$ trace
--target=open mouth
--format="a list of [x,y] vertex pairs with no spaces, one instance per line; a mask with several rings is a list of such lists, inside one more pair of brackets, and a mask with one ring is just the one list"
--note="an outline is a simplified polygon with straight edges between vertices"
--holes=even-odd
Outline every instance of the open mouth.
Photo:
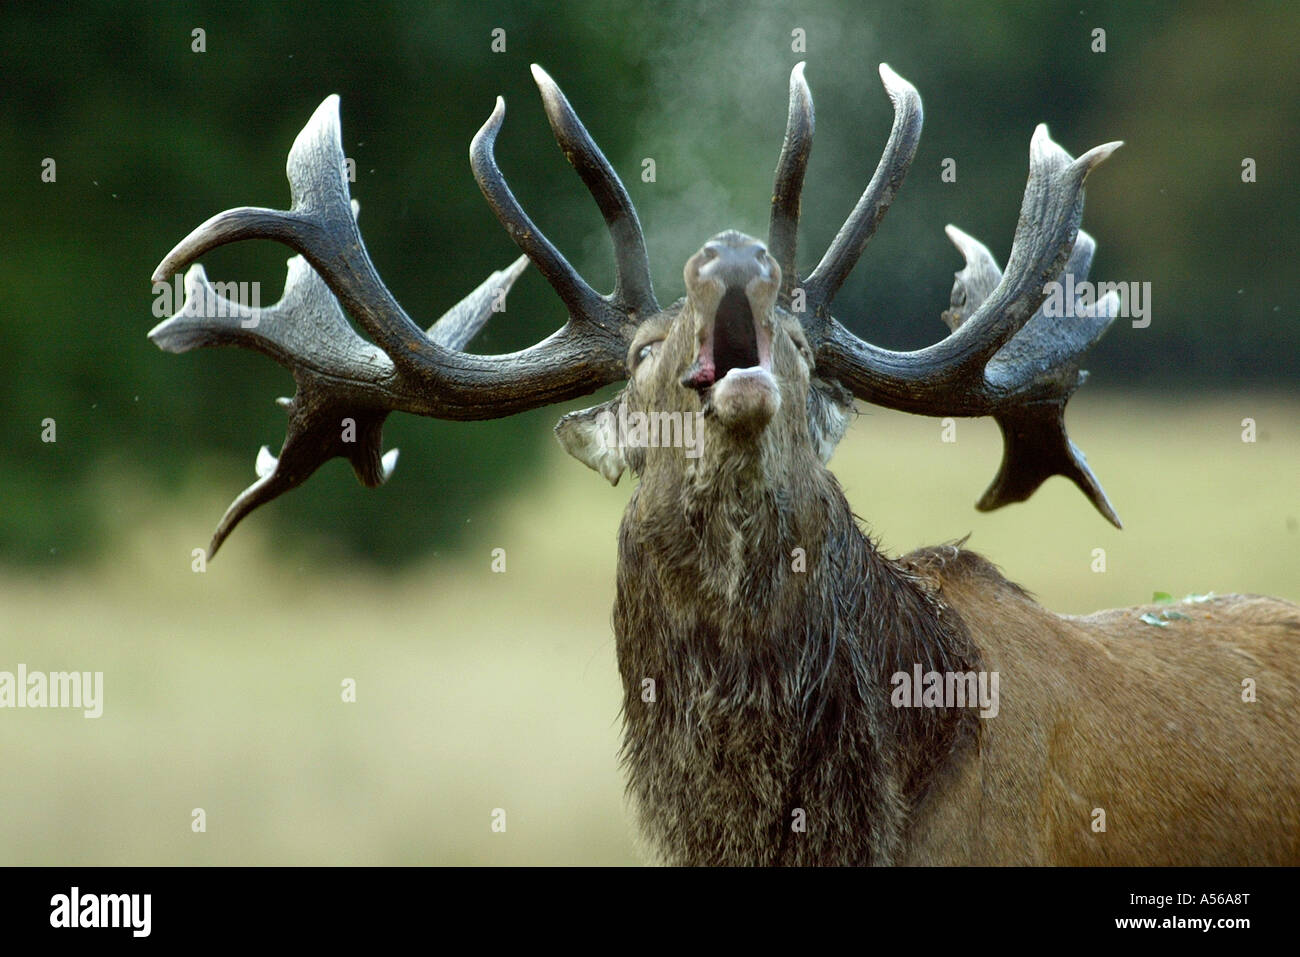
[[704,393],[734,369],[746,369],[757,368],[764,365],[760,347],[760,332],[752,311],[749,298],[744,289],[729,286],[721,298],[710,330],[701,346],[697,360],[682,381],[683,385]]
[[758,339],[756,326],[747,294],[742,289],[730,288],[724,295],[718,307],[713,330],[713,356],[716,380],[722,378],[733,368],[747,368],[759,365]]

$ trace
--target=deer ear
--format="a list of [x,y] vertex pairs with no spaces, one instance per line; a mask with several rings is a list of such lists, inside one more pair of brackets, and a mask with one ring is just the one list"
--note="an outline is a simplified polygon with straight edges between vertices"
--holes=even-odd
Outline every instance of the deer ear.
[[623,472],[629,466],[622,445],[619,441],[618,422],[618,411],[624,397],[621,393],[612,400],[590,408],[565,414],[554,428],[561,446],[571,455],[606,478],[613,485],[617,485]]
[[850,417],[855,412],[852,393],[837,381],[814,378],[810,385],[808,401],[808,416],[810,435],[815,450],[824,464],[828,462],[847,429]]

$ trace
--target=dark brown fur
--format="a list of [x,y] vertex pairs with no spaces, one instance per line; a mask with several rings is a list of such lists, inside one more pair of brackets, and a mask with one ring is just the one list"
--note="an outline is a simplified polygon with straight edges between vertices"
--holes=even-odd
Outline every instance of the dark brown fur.
[[[730,864],[896,863],[902,858],[909,815],[953,750],[973,744],[979,728],[973,710],[895,709],[889,705],[889,676],[918,662],[927,670],[974,670],[979,663],[962,620],[900,566],[883,558],[858,529],[835,480],[822,469],[804,501],[761,488],[729,501],[720,493],[689,501],[685,510],[653,510],[639,488],[620,531],[619,587],[614,616],[625,695],[625,764],[643,826],[668,862]],[[729,543],[737,534],[747,543],[738,595],[719,586],[731,577]],[[807,571],[792,571],[791,550],[806,549]],[[805,811],[807,832],[793,830],[795,808]],[[642,700],[646,678],[654,680],[655,701]]]

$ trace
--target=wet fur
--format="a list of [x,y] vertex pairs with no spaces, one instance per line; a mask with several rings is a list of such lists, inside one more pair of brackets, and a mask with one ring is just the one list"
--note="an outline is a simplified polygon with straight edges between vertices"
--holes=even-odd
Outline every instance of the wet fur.
[[[620,530],[618,592],[614,613],[619,662],[625,688],[623,757],[641,824],[665,862],[698,864],[894,864],[904,859],[909,818],[952,753],[974,746],[979,728],[974,710],[895,709],[889,705],[889,676],[918,662],[927,670],[976,670],[980,665],[964,623],[923,576],[881,556],[859,529],[837,483],[819,462],[808,462],[800,482],[754,482],[765,469],[761,456],[730,455],[721,468],[682,469],[680,483],[643,483],[634,495]],[[796,571],[795,548],[804,549],[805,571]],[[806,830],[794,829],[796,809],[802,809]],[[644,701],[647,678],[653,681],[654,701]]]

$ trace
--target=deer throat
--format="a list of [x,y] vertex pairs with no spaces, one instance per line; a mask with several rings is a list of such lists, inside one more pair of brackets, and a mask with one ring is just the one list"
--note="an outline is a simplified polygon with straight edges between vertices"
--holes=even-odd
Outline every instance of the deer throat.
[[[910,815],[925,797],[930,783],[974,731],[968,714],[901,712],[889,705],[890,673],[912,667],[975,667],[978,659],[960,618],[917,584],[917,573],[882,556],[857,526],[845,501],[831,490],[792,503],[769,490],[754,512],[706,516],[694,530],[681,511],[676,526],[658,526],[632,502],[621,529],[614,623],[624,692],[624,762],[641,827],[665,861],[678,864],[890,863],[902,853]],[[790,816],[801,809],[819,828],[793,837]]]

